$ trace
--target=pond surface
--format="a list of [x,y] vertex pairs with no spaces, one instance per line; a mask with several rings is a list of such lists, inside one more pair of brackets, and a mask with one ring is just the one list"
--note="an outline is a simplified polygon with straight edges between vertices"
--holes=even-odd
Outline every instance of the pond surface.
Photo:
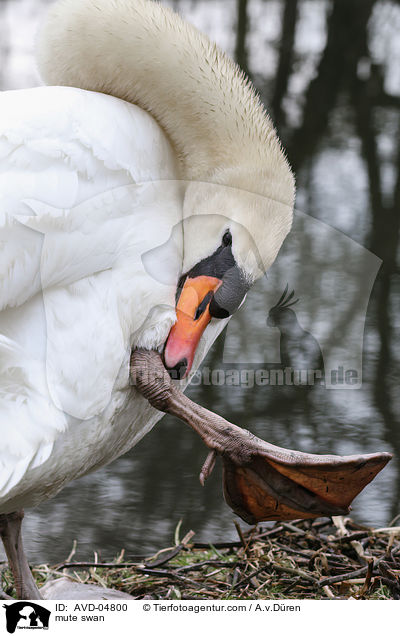
[[[203,363],[203,375],[195,377],[188,396],[275,444],[308,452],[348,454],[389,450],[396,457],[356,501],[352,513],[359,522],[386,526],[399,512],[400,491],[399,368],[400,285],[398,258],[400,199],[400,5],[389,2],[345,0],[332,4],[323,0],[238,0],[184,0],[171,3],[187,18],[218,41],[248,71],[272,115],[297,176],[297,211],[293,230],[268,276],[259,281]],[[185,426],[167,415],[132,451],[104,469],[68,485],[56,498],[27,513],[25,527],[26,546],[31,562],[64,560],[76,538],[78,559],[89,558],[94,550],[111,559],[124,547],[127,555],[147,554],[172,543],[175,525],[182,519],[181,535],[192,528],[198,541],[218,541],[235,535],[233,515],[223,500],[219,467],[202,489],[197,478],[206,453],[201,441]],[[26,0],[1,2],[1,88],[20,88],[38,84],[32,53],[35,28],[45,3]],[[285,368],[321,370],[323,382],[300,387],[281,382],[278,370]],[[275,307],[287,284],[297,303],[284,311]],[[257,381],[256,370],[274,371],[277,382],[268,384]]]

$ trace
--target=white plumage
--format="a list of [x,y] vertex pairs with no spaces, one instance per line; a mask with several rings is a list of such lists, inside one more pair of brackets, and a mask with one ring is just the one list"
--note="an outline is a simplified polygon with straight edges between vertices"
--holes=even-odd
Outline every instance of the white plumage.
[[[64,481],[128,449],[144,432],[135,420],[135,410],[129,407],[128,353],[131,345],[161,346],[175,318],[174,305],[175,289],[147,275],[140,256],[163,242],[182,215],[179,184],[174,181],[176,167],[171,147],[152,118],[139,108],[112,97],[71,88],[43,88],[3,93],[0,100],[2,117],[0,169],[1,191],[1,236],[0,389],[2,398],[0,405],[1,448],[0,497],[2,512],[37,501],[60,487]],[[113,439],[114,414],[125,407],[129,410],[120,442]],[[28,487],[30,492],[20,500],[20,493]],[[175,278],[181,264],[177,254]]]
[[[134,445],[162,416],[129,386],[129,355],[132,347],[159,348],[164,344],[175,318],[175,291],[180,274],[215,251],[228,224],[233,233],[233,255],[250,283],[271,265],[291,224],[294,182],[275,132],[257,97],[234,64],[202,35],[170,11],[146,0],[63,0],[52,9],[39,43],[39,63],[48,82],[68,85],[2,93],[0,97],[0,437],[0,513],[8,513],[51,497],[68,481],[113,460]],[[227,321],[212,320],[197,349],[194,370]]]

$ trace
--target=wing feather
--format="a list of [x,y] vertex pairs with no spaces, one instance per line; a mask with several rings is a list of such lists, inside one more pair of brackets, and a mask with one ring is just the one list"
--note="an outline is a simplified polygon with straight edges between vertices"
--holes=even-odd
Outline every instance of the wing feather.
[[[31,470],[47,460],[59,435],[65,431],[71,418],[90,419],[103,411],[110,402],[116,381],[134,332],[142,326],[148,314],[152,315],[151,330],[161,316],[166,328],[174,322],[173,300],[175,291],[147,277],[141,261],[141,254],[164,241],[172,225],[181,219],[180,196],[173,185],[165,191],[164,180],[173,182],[177,175],[174,155],[163,133],[151,117],[139,109],[113,97],[66,87],[44,87],[25,91],[0,93],[0,436],[0,498],[4,499]],[[161,308],[154,310],[155,298]]]

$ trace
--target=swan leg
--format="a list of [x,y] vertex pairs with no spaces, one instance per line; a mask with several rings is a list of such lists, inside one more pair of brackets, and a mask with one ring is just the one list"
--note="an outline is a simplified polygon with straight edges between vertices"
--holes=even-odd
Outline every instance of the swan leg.
[[42,599],[35,582],[32,574],[23,548],[21,528],[24,515],[24,511],[20,510],[9,514],[0,514],[0,534],[13,575],[18,599],[27,600]]
[[211,473],[217,455],[221,455],[224,467],[223,480],[225,501],[245,522],[252,523],[268,520],[285,520],[347,514],[352,500],[377,474],[391,458],[390,453],[380,453],[348,456],[318,455],[304,453],[275,446],[259,438],[195,403],[185,396],[172,381],[163,365],[159,354],[155,351],[133,350],[131,358],[131,374],[132,382],[153,407],[174,415],[188,424],[199,435],[210,450],[200,474],[201,485]]

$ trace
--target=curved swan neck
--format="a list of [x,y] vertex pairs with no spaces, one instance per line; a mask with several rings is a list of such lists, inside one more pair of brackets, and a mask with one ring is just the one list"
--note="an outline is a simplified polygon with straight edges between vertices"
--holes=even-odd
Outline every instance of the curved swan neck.
[[241,187],[272,196],[270,188],[265,192],[262,183],[276,178],[280,183],[280,200],[292,206],[293,179],[272,124],[254,90],[236,65],[202,34],[169,9],[146,0],[62,0],[51,9],[39,39],[38,62],[46,83],[72,86],[110,94],[138,105],[152,114],[170,138],[180,160],[183,178],[210,181]]

